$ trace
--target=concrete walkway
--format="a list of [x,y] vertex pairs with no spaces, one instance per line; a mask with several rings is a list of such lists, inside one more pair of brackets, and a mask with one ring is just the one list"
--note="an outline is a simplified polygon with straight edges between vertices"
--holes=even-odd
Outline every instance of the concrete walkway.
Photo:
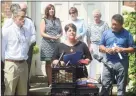
[[[49,88],[47,82],[47,78],[43,76],[36,76],[38,77],[33,77],[31,78],[31,82],[30,83],[31,87],[29,91],[29,94],[32,96],[50,96],[51,88]],[[115,84],[113,87],[113,96],[116,96],[117,90],[117,88]],[[99,83],[99,88],[101,86]]]

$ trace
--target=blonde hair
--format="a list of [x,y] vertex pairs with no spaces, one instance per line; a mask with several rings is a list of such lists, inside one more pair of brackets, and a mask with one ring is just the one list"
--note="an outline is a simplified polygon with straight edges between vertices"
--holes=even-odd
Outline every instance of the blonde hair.
[[94,15],[95,14],[99,14],[97,15],[101,16],[101,13],[99,9],[95,9],[95,11],[94,9],[92,14]]

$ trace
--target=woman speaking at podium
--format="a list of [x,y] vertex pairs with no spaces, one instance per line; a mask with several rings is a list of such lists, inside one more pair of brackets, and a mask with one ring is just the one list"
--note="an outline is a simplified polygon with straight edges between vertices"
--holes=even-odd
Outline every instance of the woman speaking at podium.
[[[92,59],[90,52],[87,46],[84,42],[80,41],[79,42],[76,38],[76,33],[77,29],[75,25],[72,23],[68,24],[65,26],[66,37],[66,40],[63,42],[58,44],[55,49],[54,54],[52,58],[53,61],[52,62],[53,65],[58,64],[59,61],[62,65],[66,64],[67,63],[63,61],[63,56],[67,54],[72,54],[76,52],[80,52],[82,53],[82,57],[81,60],[78,61],[82,61],[86,64],[90,64],[89,63]],[[78,71],[77,73],[81,75],[77,76],[77,78],[89,77],[87,75],[87,70],[86,70],[86,74],[83,73],[83,70],[79,69],[81,70],[76,70]],[[86,68],[86,66],[84,65],[82,66],[85,66],[85,70]]]

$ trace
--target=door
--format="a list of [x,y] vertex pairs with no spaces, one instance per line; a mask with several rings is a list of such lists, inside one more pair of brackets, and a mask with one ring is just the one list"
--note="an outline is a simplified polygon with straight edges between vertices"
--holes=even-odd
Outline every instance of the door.
[[[68,12],[70,8],[70,7],[74,6],[78,9],[79,17],[79,18],[84,19],[86,24],[88,24],[88,22],[92,22],[93,20],[93,18],[92,13],[94,9],[99,9],[101,11],[102,15],[101,19],[109,23],[107,24],[110,24],[111,18],[113,14],[121,12],[120,11],[120,6],[119,2],[93,2],[90,0],[90,2],[59,2],[61,1],[57,2],[32,2],[32,9],[31,7],[32,15],[30,16],[35,17],[34,19],[36,25],[37,37],[36,35],[37,39],[37,44],[39,47],[39,49],[41,44],[40,27],[40,23],[41,19],[43,16],[44,11],[45,7],[49,4],[53,4],[55,6],[56,12],[56,17],[60,18],[60,19],[62,23],[63,29],[65,25],[65,23],[64,22],[70,19],[69,12]],[[36,60],[36,75],[46,75],[45,70],[45,64],[40,61],[40,54],[38,54]]]

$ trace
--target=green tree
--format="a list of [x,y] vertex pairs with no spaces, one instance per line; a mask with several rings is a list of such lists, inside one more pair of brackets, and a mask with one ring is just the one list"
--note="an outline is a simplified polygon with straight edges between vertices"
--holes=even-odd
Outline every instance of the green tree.
[[39,52],[39,48],[36,44],[33,49],[33,54],[38,54]]
[[[127,96],[136,96],[136,52],[133,54],[129,54],[129,71],[128,75],[129,73],[128,77],[129,75],[129,81],[130,79],[129,83],[129,87]],[[134,38],[135,43],[136,45],[136,12],[129,12],[131,13],[127,12],[125,12],[123,13],[125,24],[124,22],[124,27],[130,32],[131,32]]]

